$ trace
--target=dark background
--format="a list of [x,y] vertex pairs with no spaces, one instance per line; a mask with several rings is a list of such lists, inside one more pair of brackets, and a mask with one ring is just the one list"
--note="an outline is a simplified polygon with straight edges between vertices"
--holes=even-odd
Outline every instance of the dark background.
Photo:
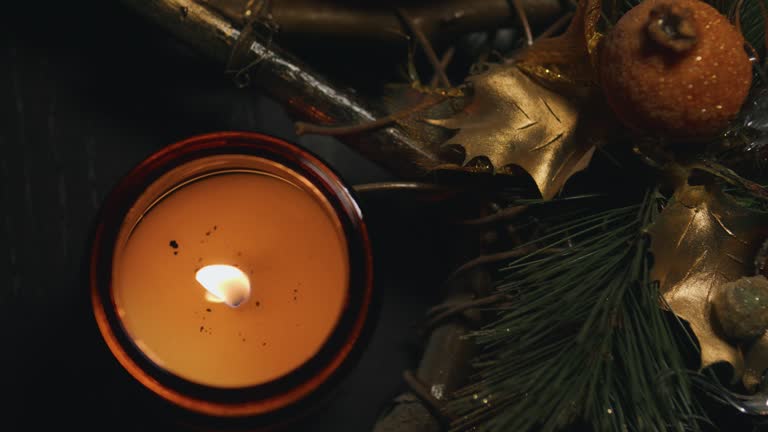
[[[173,142],[196,134],[222,130],[251,130],[276,135],[311,149],[335,168],[351,185],[395,178],[330,138],[294,136],[292,121],[278,104],[262,96],[256,88],[238,89],[224,73],[222,65],[213,64],[119,3],[99,1],[26,3],[4,8],[0,41],[0,246],[0,359],[0,387],[5,400],[0,409],[3,430],[36,430],[53,422],[60,427],[99,428],[110,430],[153,430],[168,426],[167,421],[156,418],[146,400],[148,394],[131,381],[107,352],[92,321],[83,274],[89,236],[102,200],[120,177],[149,154]],[[436,225],[429,211],[403,211],[394,204],[362,201],[371,229],[376,255],[377,286],[382,298],[378,323],[365,353],[328,406],[294,430],[368,431],[388,402],[402,390],[401,371],[418,364],[418,344],[410,336],[427,308],[437,300],[432,287],[446,269]]]

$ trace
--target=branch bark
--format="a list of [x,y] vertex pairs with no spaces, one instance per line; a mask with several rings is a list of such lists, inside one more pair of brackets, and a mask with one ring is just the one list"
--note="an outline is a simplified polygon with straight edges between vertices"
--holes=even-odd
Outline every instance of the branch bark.
[[[329,125],[362,123],[372,121],[386,115],[360,99],[351,91],[339,89],[298,60],[272,43],[269,36],[256,32],[249,32],[207,6],[192,0],[123,0],[127,5],[171,32],[181,40],[196,48],[204,54],[223,64],[229,63],[233,54],[237,61],[231,68],[244,68],[249,66],[248,76],[251,82],[287,108],[296,118],[310,122]],[[371,160],[380,164],[395,174],[408,178],[421,177],[433,167],[443,163],[437,155],[395,126],[364,134],[345,136],[341,140]]]
[[[471,32],[487,30],[510,24],[514,15],[508,0],[445,0],[438,2],[427,1],[419,2],[401,0],[373,2],[326,0],[281,0],[272,2],[270,9],[272,18],[284,34],[319,37],[332,36],[369,39],[378,42],[393,43],[406,41],[407,35],[394,12],[395,8],[400,8],[408,14],[430,40],[436,41]],[[536,24],[548,21],[563,13],[562,1],[558,0],[520,0],[530,22]],[[247,0],[203,0],[237,23],[243,17]]]

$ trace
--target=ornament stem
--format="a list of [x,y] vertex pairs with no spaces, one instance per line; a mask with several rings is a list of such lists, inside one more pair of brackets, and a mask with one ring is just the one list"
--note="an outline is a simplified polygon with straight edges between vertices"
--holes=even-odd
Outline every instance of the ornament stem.
[[692,18],[693,13],[691,9],[677,5],[671,5],[663,4],[651,9],[647,27],[647,31],[650,38],[659,45],[669,49],[677,53],[683,53],[692,49],[697,44],[697,33]]

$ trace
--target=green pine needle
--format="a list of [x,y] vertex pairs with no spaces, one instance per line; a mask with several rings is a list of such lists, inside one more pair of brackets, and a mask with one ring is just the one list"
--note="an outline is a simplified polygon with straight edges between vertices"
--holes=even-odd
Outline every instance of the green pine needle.
[[729,185],[723,186],[723,192],[734,200],[739,206],[761,212],[768,212],[768,201],[762,197],[756,196],[748,191],[738,187]]
[[507,299],[491,308],[496,319],[473,335],[483,352],[475,361],[477,372],[472,384],[461,390],[449,404],[449,409],[458,416],[453,430],[471,429],[496,432],[555,431],[574,424],[584,424],[596,431],[699,430],[707,416],[692,395],[689,371],[685,369],[680,344],[680,327],[661,310],[661,299],[656,285],[649,281],[648,239],[643,230],[655,219],[662,197],[649,192],[641,203],[602,211],[584,209],[579,217],[560,218],[550,211],[551,219],[559,221],[549,231],[524,248],[536,247],[535,252],[507,263],[502,269],[497,291],[507,295]]

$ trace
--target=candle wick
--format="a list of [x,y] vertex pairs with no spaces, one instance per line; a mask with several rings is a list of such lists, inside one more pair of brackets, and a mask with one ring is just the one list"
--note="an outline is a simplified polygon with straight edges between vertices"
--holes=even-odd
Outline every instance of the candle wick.
[[195,277],[198,282],[205,290],[205,298],[209,301],[216,303],[224,303],[231,307],[235,308],[243,304],[250,296],[250,281],[246,274],[235,266],[218,264],[204,266],[196,272]]

